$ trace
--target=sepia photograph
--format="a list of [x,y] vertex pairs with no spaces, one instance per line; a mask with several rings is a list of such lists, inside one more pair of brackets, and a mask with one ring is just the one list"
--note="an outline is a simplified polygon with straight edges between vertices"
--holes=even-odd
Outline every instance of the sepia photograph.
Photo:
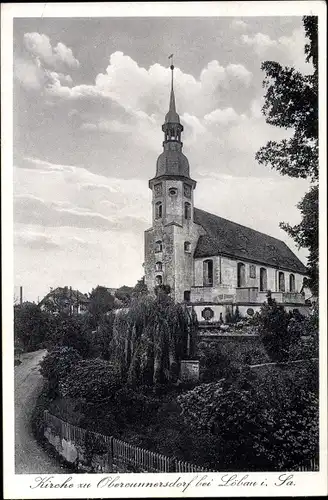
[[[262,15],[188,16],[175,14],[175,2],[166,2],[168,15],[109,16],[48,16],[46,4],[40,4],[40,15],[13,17],[12,129],[13,259],[12,317],[14,461],[14,475],[37,475],[35,487],[50,487],[55,475],[97,474],[100,487],[116,487],[126,473],[194,473],[199,480],[219,472],[227,486],[245,473],[319,473],[322,469],[319,435],[319,201],[319,83],[318,15]],[[144,485],[143,475],[134,481]]]

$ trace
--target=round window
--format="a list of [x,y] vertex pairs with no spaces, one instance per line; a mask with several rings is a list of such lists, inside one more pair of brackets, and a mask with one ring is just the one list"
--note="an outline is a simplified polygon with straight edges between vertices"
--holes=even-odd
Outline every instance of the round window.
[[176,196],[177,194],[177,188],[169,188],[169,195],[172,196]]

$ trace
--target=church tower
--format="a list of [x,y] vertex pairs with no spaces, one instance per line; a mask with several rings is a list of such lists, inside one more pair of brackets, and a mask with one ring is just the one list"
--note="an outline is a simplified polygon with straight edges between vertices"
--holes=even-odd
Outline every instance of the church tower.
[[182,152],[181,135],[183,131],[183,127],[176,109],[174,90],[174,67],[172,63],[171,68],[171,86],[169,108],[162,129],[164,134],[163,151],[157,159],[156,174],[149,182],[149,187],[152,192],[152,227],[145,232],[145,281],[149,290],[152,291],[156,285],[169,285],[171,292],[171,297],[178,302],[189,300],[191,287],[193,283],[193,253],[198,237],[197,225],[193,221],[194,211],[193,192],[197,183],[190,176],[190,171],[188,159]]

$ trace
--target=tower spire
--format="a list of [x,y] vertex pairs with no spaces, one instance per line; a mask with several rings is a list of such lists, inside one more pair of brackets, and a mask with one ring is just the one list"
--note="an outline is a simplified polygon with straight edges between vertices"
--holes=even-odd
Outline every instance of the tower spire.
[[180,119],[178,114],[176,110],[175,102],[174,87],[174,69],[173,58],[173,54],[169,55],[169,59],[171,59],[171,63],[170,67],[171,71],[171,87],[170,98],[169,111],[166,115],[165,119],[165,123],[180,123]]

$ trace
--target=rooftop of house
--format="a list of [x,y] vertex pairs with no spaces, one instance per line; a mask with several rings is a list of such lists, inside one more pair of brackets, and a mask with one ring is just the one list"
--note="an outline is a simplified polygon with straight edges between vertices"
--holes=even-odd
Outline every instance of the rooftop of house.
[[77,300],[80,304],[88,304],[89,300],[87,296],[78,290],[74,290],[69,288],[70,287],[57,287],[49,292],[39,303],[39,305],[40,305],[44,304],[47,300],[51,300],[53,298],[58,297],[70,299],[70,296],[73,300]]
[[306,267],[296,256],[284,242],[278,239],[255,230],[199,209],[194,208],[194,222],[202,226],[206,233],[200,236],[195,250],[194,257],[197,258],[209,257],[219,255],[229,256],[236,259],[254,261],[269,266],[304,274],[308,273]]

